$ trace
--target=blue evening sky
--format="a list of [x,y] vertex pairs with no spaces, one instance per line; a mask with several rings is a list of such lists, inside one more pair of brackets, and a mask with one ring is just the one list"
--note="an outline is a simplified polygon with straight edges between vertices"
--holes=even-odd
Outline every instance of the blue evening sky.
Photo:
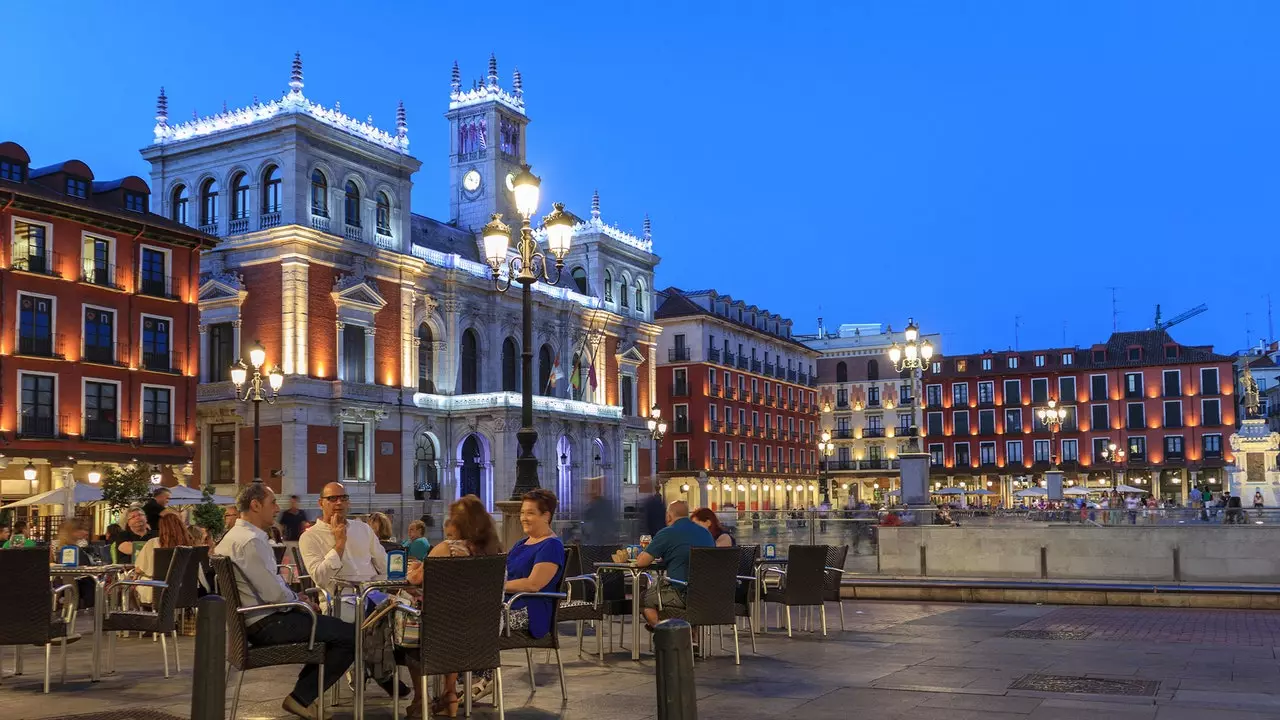
[[1173,330],[1176,339],[1232,351],[1268,335],[1267,293],[1280,306],[1273,255],[1278,230],[1280,97],[1280,2],[1162,0],[790,2],[372,3],[262,3],[232,11],[198,3],[114,3],[11,0],[5,4],[7,77],[0,137],[23,143],[38,165],[77,156],[103,177],[149,173],[136,151],[150,141],[155,94],[164,84],[176,120],[282,94],[294,49],[303,52],[307,96],[391,128],[397,99],[408,106],[412,152],[425,163],[413,190],[414,211],[447,216],[447,99],[450,65],[458,59],[466,86],[484,74],[490,51],[496,51],[504,86],[514,65],[523,73],[530,117],[529,158],[544,181],[544,206],[557,198],[585,215],[593,188],[600,188],[604,219],[638,232],[645,212],[652,214],[661,286],[712,287],[794,318],[797,332],[812,332],[820,312],[828,322],[889,322],[899,329],[912,314],[953,353],[1011,346],[1020,315],[1020,348],[1102,342],[1111,330],[1114,285],[1121,329],[1146,328],[1160,302],[1167,317],[1204,301],[1210,311]]

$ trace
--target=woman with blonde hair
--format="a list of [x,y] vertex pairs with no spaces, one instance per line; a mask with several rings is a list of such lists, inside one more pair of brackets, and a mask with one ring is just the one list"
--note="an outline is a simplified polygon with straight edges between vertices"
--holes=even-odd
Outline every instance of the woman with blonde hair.
[[[172,548],[189,545],[190,540],[187,528],[180,515],[173,511],[166,511],[160,514],[158,535],[148,540],[142,546],[135,559],[136,570],[141,578],[155,579],[155,549],[160,548]],[[153,588],[141,587],[138,590],[139,601],[145,604],[151,604],[154,598]]]
[[371,512],[367,518],[367,523],[374,532],[379,542],[395,542],[391,520],[387,515],[381,512]]

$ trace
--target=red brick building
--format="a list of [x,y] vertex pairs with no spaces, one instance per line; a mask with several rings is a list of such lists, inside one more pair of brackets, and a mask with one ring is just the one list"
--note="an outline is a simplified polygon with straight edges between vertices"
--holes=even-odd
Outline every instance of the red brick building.
[[[923,379],[927,449],[932,455],[932,480],[935,485],[978,487],[996,492],[1007,501],[1017,488],[1038,482],[1057,458],[1068,485],[1109,488],[1114,478],[1162,497],[1184,502],[1191,488],[1203,485],[1222,490],[1224,465],[1233,461],[1227,440],[1236,424],[1231,358],[1206,347],[1178,344],[1163,329],[1114,333],[1106,343],[1094,346],[937,357]],[[1055,436],[1039,421],[1037,411],[1052,399],[1067,409],[1067,418]],[[1127,452],[1122,464],[1116,464],[1101,455],[1111,443]]]
[[[137,177],[97,182],[91,169],[78,159],[33,169],[27,151],[13,142],[0,144],[0,376],[0,491],[6,501],[86,479],[90,471],[137,460],[161,466],[167,483],[188,470],[194,442],[198,350],[195,345],[196,295],[200,250],[212,248],[216,239],[150,212],[148,183]],[[37,471],[34,483],[23,478],[28,464]]]
[[815,363],[819,353],[791,337],[792,321],[713,290],[687,292],[673,287],[660,292],[654,320],[664,326],[658,351],[657,384],[658,405],[669,427],[658,453],[665,496],[715,508],[731,501],[741,509],[807,507],[820,502],[816,448],[818,437]]

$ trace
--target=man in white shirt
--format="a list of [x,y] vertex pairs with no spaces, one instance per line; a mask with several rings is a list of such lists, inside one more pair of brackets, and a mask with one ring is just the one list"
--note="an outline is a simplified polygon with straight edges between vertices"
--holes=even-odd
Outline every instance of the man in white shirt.
[[[309,575],[317,587],[322,587],[337,598],[335,581],[339,579],[358,582],[385,579],[387,563],[387,554],[371,527],[364,522],[347,517],[350,499],[342,483],[333,482],[325,485],[320,495],[321,516],[314,525],[301,535],[298,547]],[[350,612],[350,604],[343,604],[342,611],[343,615]]]
[[[240,516],[214,549],[214,554],[228,557],[235,567],[241,604],[247,606],[307,600],[291,591],[278,574],[275,559],[265,530],[272,525],[279,510],[274,493],[264,483],[254,483],[243,487],[235,503]],[[308,641],[311,631],[311,619],[305,612],[265,610],[246,614],[248,640],[256,647]],[[321,614],[316,625],[315,641],[325,643],[324,682],[326,689],[339,679],[353,663],[355,650],[355,627],[350,623]],[[318,697],[318,667],[310,664],[300,672],[292,693],[284,699],[283,710],[307,720],[318,720],[314,704]]]

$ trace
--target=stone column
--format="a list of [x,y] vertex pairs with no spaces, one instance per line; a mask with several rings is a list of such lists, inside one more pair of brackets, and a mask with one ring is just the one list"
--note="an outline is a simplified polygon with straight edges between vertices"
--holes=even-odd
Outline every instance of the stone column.
[[456,294],[450,292],[443,297],[441,305],[444,313],[445,329],[445,348],[435,358],[438,369],[436,375],[437,393],[450,396],[456,392],[458,375],[458,353],[460,345],[459,317],[460,302]]
[[413,284],[406,284],[401,286],[401,315],[400,319],[401,331],[401,338],[400,383],[401,387],[411,392],[416,391],[417,377],[416,367],[417,349],[417,340],[413,321],[414,317],[415,289]]
[[365,330],[365,353],[364,362],[366,381],[371,384],[380,384],[380,378],[377,377],[378,369],[375,362],[376,327],[370,325]]
[[[282,497],[286,499],[292,494],[303,495],[308,494],[308,425],[299,408],[288,408],[281,411],[281,464],[283,475],[281,479]],[[336,452],[342,451],[337,447]]]
[[281,304],[282,338],[281,361],[283,371],[286,375],[307,373],[307,345],[308,341],[306,333],[307,322],[308,276],[309,262],[299,258],[290,258],[282,262],[282,293]]
[[340,381],[346,380],[344,368],[345,366],[345,355],[343,337],[345,322],[339,320],[335,322],[336,332],[336,344],[334,376]]
[[208,325],[203,323],[198,326],[198,353],[199,361],[197,382],[203,382],[209,375],[207,371],[209,365],[207,335],[208,329]]

